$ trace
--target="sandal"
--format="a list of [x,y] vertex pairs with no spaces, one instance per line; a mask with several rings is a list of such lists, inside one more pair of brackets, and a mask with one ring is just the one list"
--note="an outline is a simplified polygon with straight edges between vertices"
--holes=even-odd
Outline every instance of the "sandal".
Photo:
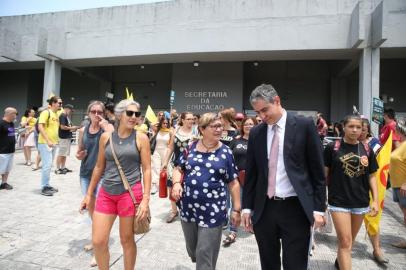
[[230,233],[223,241],[223,247],[228,247],[233,243],[235,242],[237,237],[236,233],[232,233],[234,232]]
[[402,249],[406,249],[406,241],[402,241],[397,243],[394,243],[390,244],[394,247],[400,248]]
[[97,262],[96,261],[95,256],[93,256],[91,261],[90,266],[93,267],[97,266]]
[[93,250],[93,246],[91,242],[90,244],[85,245],[84,248],[85,251],[89,251]]
[[175,213],[171,211],[169,214],[169,215],[166,220],[167,223],[173,223],[171,222],[175,221],[176,217],[178,216],[178,212]]
[[379,254],[374,251],[373,254],[374,260],[379,264],[383,265],[389,263],[389,260],[383,256],[385,255],[381,254],[383,253]]

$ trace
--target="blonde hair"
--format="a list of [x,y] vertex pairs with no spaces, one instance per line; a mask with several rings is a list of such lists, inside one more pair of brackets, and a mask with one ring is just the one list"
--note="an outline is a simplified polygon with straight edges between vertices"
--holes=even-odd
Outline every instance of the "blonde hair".
[[97,101],[91,101],[89,105],[88,104],[87,113],[89,114],[92,107],[96,105],[102,106],[101,107],[104,113],[105,109],[105,107],[103,102],[99,101],[95,100]]
[[201,116],[198,122],[198,127],[204,129],[213,122],[220,119],[221,118],[217,115],[219,114],[208,112],[210,113],[206,113]]
[[237,126],[235,122],[235,110],[232,108],[228,108],[221,111],[220,110],[220,114],[223,119],[224,120],[228,122],[232,127],[237,128]]
[[403,135],[404,136],[406,136],[406,124],[405,119],[397,119],[397,123],[396,127],[397,131]]

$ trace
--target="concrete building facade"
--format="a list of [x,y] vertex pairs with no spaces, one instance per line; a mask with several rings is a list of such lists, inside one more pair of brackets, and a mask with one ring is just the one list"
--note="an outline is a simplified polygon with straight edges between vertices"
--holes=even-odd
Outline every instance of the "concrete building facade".
[[145,109],[148,104],[157,109],[169,109],[169,90],[176,92],[174,107],[179,111],[188,110],[200,112],[217,110],[226,107],[235,107],[238,111],[251,109],[248,99],[249,94],[254,87],[262,83],[272,83],[279,92],[285,107],[291,110],[321,111],[335,122],[351,111],[354,104],[364,115],[371,116],[372,97],[380,97],[398,112],[406,111],[402,105],[406,99],[406,0],[289,0],[177,0],[147,4],[20,16],[0,17],[0,107],[15,105],[21,112],[25,107],[44,103],[51,92],[62,96],[65,101],[84,109],[90,100],[103,99],[106,92],[114,92],[116,101],[124,97],[125,87],[129,88]]

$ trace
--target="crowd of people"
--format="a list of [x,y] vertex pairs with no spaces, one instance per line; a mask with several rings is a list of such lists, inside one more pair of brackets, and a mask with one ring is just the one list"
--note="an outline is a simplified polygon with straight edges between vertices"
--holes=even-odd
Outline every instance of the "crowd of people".
[[[119,229],[125,269],[134,269],[137,253],[133,232],[133,220],[146,220],[149,210],[149,202],[160,189],[167,189],[171,206],[165,222],[171,223],[180,218],[188,255],[198,269],[215,269],[221,245],[228,248],[237,240],[240,224],[247,231],[254,234],[258,245],[262,269],[307,269],[312,227],[317,229],[326,225],[327,215],[331,216],[337,235],[337,258],[334,265],[338,269],[351,269],[351,249],[366,215],[375,216],[379,211],[376,173],[379,168],[376,157],[388,138],[393,140],[389,172],[394,201],[398,203],[406,221],[406,126],[405,120],[395,118],[394,110],[385,109],[383,125],[378,138],[374,137],[368,120],[357,114],[346,116],[340,123],[329,124],[320,112],[315,120],[287,112],[282,105],[281,98],[273,86],[264,84],[252,90],[249,101],[257,115],[248,116],[229,108],[200,115],[189,112],[159,112],[156,123],[142,119],[140,103],[130,100],[122,100],[116,104],[93,101],[88,105],[86,119],[80,126],[73,125],[71,119],[74,108],[71,104],[64,105],[60,97],[53,96],[37,116],[33,109],[27,109],[19,124],[23,129],[20,135],[26,165],[35,170],[41,169],[40,194],[51,197],[59,190],[50,184],[53,160],[56,154],[55,174],[73,173],[65,165],[70,153],[73,132],[78,131],[78,144],[75,156],[81,163],[78,177],[84,198],[80,206],[80,211],[87,209],[92,222],[92,242],[85,246],[86,250],[95,250],[91,265],[108,270],[110,257],[108,247],[110,231],[118,215],[120,223]],[[4,110],[4,116],[0,123],[0,173],[2,177],[1,189],[10,190],[14,187],[7,180],[12,168],[16,142],[16,129],[17,109],[10,107]],[[375,260],[382,264],[389,263],[381,248],[379,234],[370,235]],[[31,153],[35,146],[39,154],[33,165]],[[322,140],[326,137],[336,138],[323,148]],[[160,186],[162,171],[167,177],[164,187]],[[393,244],[400,248],[406,248],[406,241]],[[222,241],[222,230],[228,231]]]

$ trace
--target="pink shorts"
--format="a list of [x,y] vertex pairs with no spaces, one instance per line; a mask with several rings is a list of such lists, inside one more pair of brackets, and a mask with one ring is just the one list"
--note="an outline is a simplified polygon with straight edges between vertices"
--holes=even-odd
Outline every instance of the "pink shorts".
[[[125,217],[134,216],[136,210],[132,200],[128,191],[124,193],[119,195],[113,195],[106,192],[104,188],[100,186],[100,188],[96,201],[95,211],[101,213],[111,215],[117,215],[120,217]],[[135,198],[136,202],[140,203],[143,197],[142,187],[141,182],[137,182],[132,188]]]

